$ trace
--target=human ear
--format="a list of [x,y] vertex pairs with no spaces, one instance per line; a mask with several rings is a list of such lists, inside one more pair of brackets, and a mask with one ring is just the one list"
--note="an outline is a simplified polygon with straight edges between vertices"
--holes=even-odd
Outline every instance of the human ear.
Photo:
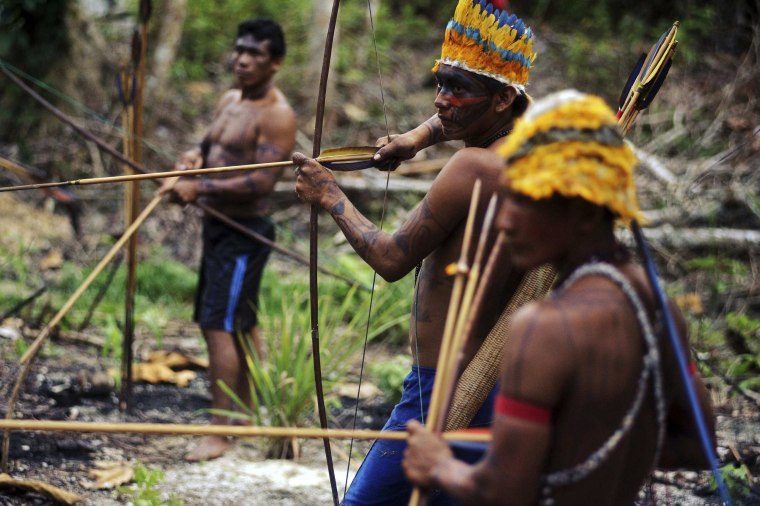
[[516,89],[512,86],[504,86],[496,95],[497,101],[495,110],[499,113],[507,111],[512,105],[517,95]]

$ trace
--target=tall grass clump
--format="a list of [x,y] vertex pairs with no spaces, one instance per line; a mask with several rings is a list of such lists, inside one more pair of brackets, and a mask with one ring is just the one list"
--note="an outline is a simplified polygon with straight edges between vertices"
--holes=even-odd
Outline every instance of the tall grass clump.
[[[249,374],[251,399],[241,399],[225,385],[221,385],[237,406],[238,413],[221,412],[217,414],[246,419],[256,425],[293,427],[313,425],[317,417],[309,304],[309,290],[305,279],[282,278],[269,270],[265,276],[259,306],[259,325],[267,350],[265,358],[258,356],[248,339],[240,339],[246,351],[246,364]],[[367,318],[370,302],[370,293],[356,285],[346,288],[345,284],[341,289],[319,291],[319,319],[320,353],[325,401],[328,407],[337,407],[339,398],[332,392],[335,385],[341,381],[355,362],[366,339],[370,341],[387,332],[406,325],[408,318],[408,300],[398,298],[384,283],[378,286],[373,295],[371,325],[367,331]],[[269,442],[268,457],[289,458],[298,456],[298,442],[294,440],[274,440]]]

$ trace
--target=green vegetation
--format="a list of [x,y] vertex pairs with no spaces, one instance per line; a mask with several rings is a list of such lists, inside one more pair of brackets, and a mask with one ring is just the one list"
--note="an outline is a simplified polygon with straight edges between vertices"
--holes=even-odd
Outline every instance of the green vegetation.
[[412,363],[412,358],[410,354],[396,356],[391,360],[380,362],[368,363],[368,369],[369,375],[377,385],[385,394],[389,398],[389,402],[395,404],[400,400],[403,392],[403,382],[410,370]]
[[[162,251],[158,250],[146,258],[140,259],[137,269],[137,284],[135,302],[135,317],[138,324],[145,324],[160,341],[160,325],[171,319],[191,319],[197,275],[195,271],[172,259]],[[106,290],[93,316],[92,324],[96,326],[108,326],[107,315],[118,315],[121,319],[124,309],[124,289],[126,278],[126,267],[121,264],[109,285],[105,272],[98,276],[73,309],[62,327],[70,328],[79,324],[95,301],[96,293]],[[68,262],[63,265],[60,279],[55,289],[54,306],[59,307],[72,294],[91,271],[91,268],[83,268]]]
[[[293,427],[313,425],[316,415],[314,374],[312,358],[311,329],[307,279],[302,276],[282,277],[270,269],[265,273],[259,310],[259,323],[265,342],[267,356],[263,359],[256,354],[248,340],[241,340],[248,353],[247,366],[250,376],[252,394],[250,399],[240,399],[225,384],[221,386],[233,400],[238,408],[238,413],[220,412],[225,415],[249,420],[256,425]],[[329,286],[319,294],[319,319],[320,353],[323,385],[327,406],[336,406],[337,400],[332,390],[337,383],[344,380],[365,342],[380,338],[387,333],[393,334],[408,321],[409,308],[407,300],[399,298],[382,283],[378,286],[372,299],[372,315],[370,325],[367,330],[367,320],[371,297],[370,293],[356,286],[348,287],[344,284]],[[293,456],[297,451],[293,441],[278,439],[270,442],[269,455],[281,458]]]
[[[171,320],[191,320],[197,274],[195,271],[171,259],[159,249],[151,256],[140,261],[137,268],[137,288],[135,300],[135,319],[137,327],[143,326],[149,330],[160,346],[163,327]],[[54,276],[36,271],[31,267],[41,253],[30,246],[21,246],[14,250],[0,245],[0,275],[4,281],[0,285],[0,292],[6,309],[24,300],[33,290],[29,287],[48,286],[47,291],[23,309],[19,314],[29,321],[49,319],[73,294],[92,270],[90,266],[83,267],[72,262],[65,262],[60,271]],[[103,355],[118,360],[121,354],[122,322],[124,311],[126,268],[121,264],[110,281],[106,271],[100,274],[83,294],[62,321],[61,326],[64,330],[78,329],[92,311],[89,325],[100,332],[104,339]],[[22,341],[17,341],[16,346],[17,351],[23,352],[27,345]],[[49,343],[43,350],[43,354],[55,353]]]
[[[750,497],[752,490],[752,484],[750,475],[746,466],[740,465],[732,464],[723,465],[720,469],[721,475],[727,487],[732,500],[737,504],[744,504],[744,500]],[[710,488],[714,493],[717,489],[717,484],[714,477],[710,476]]]
[[135,467],[133,480],[134,484],[127,486],[122,486],[117,488],[117,493],[123,496],[129,497],[130,503],[134,506],[181,506],[184,504],[173,492],[169,500],[163,500],[160,491],[155,488],[164,478],[164,473],[159,469],[149,468],[139,462]]

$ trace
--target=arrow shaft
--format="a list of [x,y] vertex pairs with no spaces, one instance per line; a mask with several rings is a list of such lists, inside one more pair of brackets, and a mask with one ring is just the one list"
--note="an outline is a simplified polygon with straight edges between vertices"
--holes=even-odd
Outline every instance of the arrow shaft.
[[[279,427],[208,425],[140,423],[111,423],[41,420],[6,420],[0,420],[0,430],[13,431],[79,432],[84,433],[123,433],[165,435],[217,435],[221,436],[320,439],[324,438],[347,439],[351,438],[369,440],[381,439],[386,440],[406,440],[408,436],[407,431],[391,431]],[[487,442],[491,440],[491,434],[487,432],[454,431],[441,434],[448,441]]]
[[[270,168],[288,167],[294,164],[290,161],[275,162],[195,169],[190,169],[182,171],[147,172],[143,173],[94,178],[79,179],[56,182],[29,184],[0,188],[0,192],[5,192],[66,186],[79,186],[99,184],[128,182],[159,179],[178,176],[185,177],[236,172]],[[322,162],[342,162],[371,160],[373,156],[365,154],[358,155],[343,155],[319,157],[315,160]]]

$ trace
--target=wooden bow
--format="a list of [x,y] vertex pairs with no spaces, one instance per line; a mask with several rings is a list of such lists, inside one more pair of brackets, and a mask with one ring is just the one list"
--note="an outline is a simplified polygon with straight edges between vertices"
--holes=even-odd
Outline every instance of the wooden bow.
[[[318,413],[321,429],[327,429],[327,419],[322,382],[318,320],[318,279],[317,274],[318,252],[318,216],[319,206],[313,202],[310,207],[310,256],[309,281],[312,348]],[[326,38],[318,93],[312,156],[316,158],[320,151],[322,136],[326,94],[331,55],[340,0],[334,0],[332,7]],[[323,441],[334,505],[338,506],[339,502],[338,492],[329,438],[325,437]]]

